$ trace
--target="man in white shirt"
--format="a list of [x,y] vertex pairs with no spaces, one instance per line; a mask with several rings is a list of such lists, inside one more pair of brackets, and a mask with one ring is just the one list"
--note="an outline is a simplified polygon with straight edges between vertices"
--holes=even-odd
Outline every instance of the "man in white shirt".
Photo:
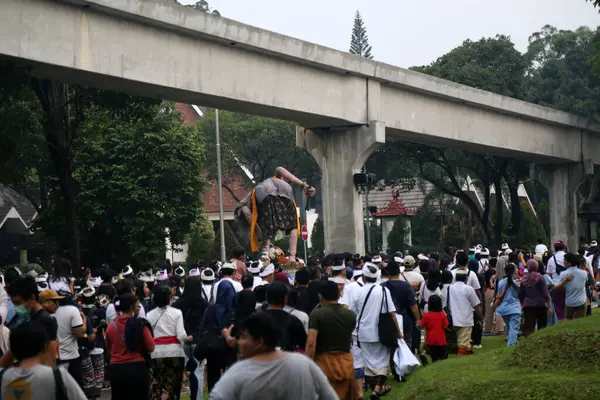
[[457,335],[458,353],[459,356],[472,354],[471,336],[474,323],[474,308],[480,320],[482,311],[480,298],[472,287],[466,284],[469,275],[468,270],[462,269],[457,269],[455,275],[456,281],[450,286],[448,303],[452,317],[452,323]]
[[[396,309],[388,289],[376,284],[378,268],[371,263],[366,263],[363,269],[364,286],[359,289],[356,297],[351,303],[349,309],[357,315],[355,334],[360,342],[360,347],[365,368],[365,379],[375,393],[385,390],[384,383],[387,378],[390,361],[391,349],[380,343],[379,338],[379,320],[381,312],[395,313]],[[393,318],[399,339],[403,336],[395,318]],[[382,307],[384,292],[388,301]]]
[[67,305],[59,306],[59,301],[66,297],[60,296],[53,290],[48,289],[43,291],[39,295],[39,300],[42,305],[55,319],[57,323],[57,338],[59,350],[59,357],[58,364],[66,365],[69,372],[83,389],[83,379],[81,359],[77,340],[85,336],[85,316],[80,312],[78,308],[72,305]]
[[544,242],[543,239],[538,239],[537,244],[535,247],[534,252],[536,254],[542,255],[547,252],[548,252],[548,248],[547,247],[543,242]]
[[208,303],[214,303],[214,293],[213,291],[215,284],[216,277],[214,271],[210,268],[206,268],[201,272],[202,290],[202,294],[205,299]]
[[451,271],[455,282],[458,271],[464,271],[467,275],[467,279],[466,284],[474,289],[478,297],[481,298],[481,286],[478,279],[476,274],[472,271],[470,271],[467,267],[469,261],[467,255],[463,252],[461,252],[456,254],[456,263],[458,266],[458,268]]
[[234,280],[233,276],[237,269],[237,267],[234,263],[226,262],[221,268],[222,278],[214,285],[213,292],[213,299],[217,299],[218,288],[221,283],[225,281],[229,281],[232,284],[235,291],[237,294],[243,290],[241,283]]

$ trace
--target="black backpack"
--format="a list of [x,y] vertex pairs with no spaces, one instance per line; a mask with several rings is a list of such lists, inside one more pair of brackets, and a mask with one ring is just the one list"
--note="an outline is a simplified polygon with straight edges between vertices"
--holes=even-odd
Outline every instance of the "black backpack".
[[[67,394],[67,393],[61,373],[58,366],[54,366],[52,369],[54,378],[55,386],[55,400],[69,400]],[[0,400],[2,400],[2,380],[6,371],[12,367],[8,367],[0,371]]]

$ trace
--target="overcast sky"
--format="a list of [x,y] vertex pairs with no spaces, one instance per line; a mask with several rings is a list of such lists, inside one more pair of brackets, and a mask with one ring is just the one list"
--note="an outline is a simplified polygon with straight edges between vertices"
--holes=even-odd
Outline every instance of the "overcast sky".
[[[498,0],[494,1],[476,0],[307,0],[299,1],[279,0],[208,0],[210,5],[226,17],[259,27],[344,51],[348,51],[354,12],[360,9],[367,28],[370,43],[376,60],[403,67],[427,64],[459,45],[467,38],[474,40],[499,34],[509,35],[519,50],[525,51],[529,35],[549,23],[560,29],[575,29],[583,24],[594,28],[600,24],[600,17],[591,4],[581,0]],[[195,0],[179,0],[185,4],[195,3]]]

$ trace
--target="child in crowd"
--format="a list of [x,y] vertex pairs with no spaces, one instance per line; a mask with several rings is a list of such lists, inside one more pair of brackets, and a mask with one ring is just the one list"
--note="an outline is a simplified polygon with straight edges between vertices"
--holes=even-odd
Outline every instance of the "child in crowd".
[[443,310],[441,297],[437,295],[432,295],[429,299],[429,311],[424,314],[421,320],[418,324],[419,328],[425,328],[426,332],[426,351],[432,357],[432,362],[447,359],[447,344],[445,330],[449,325],[447,317]]

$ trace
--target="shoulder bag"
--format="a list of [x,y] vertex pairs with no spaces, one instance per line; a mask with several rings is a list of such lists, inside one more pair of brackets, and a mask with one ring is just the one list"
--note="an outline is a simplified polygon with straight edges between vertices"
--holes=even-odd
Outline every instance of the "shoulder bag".
[[450,308],[450,296],[449,289],[450,291],[450,286],[448,286],[447,289],[447,303],[445,308],[444,309],[445,314],[446,312],[447,319],[449,323],[449,327],[452,327],[453,325],[453,320]]
[[366,297],[364,302],[356,324],[357,328],[357,344],[360,349],[360,341],[359,336],[360,322],[362,318],[367,302],[370,296],[370,295],[375,287],[375,285],[373,285],[369,290]]
[[[387,300],[387,291],[385,287],[382,287],[382,301],[380,311],[378,327],[378,332],[380,343],[387,347],[391,348],[395,348],[399,345],[397,344],[398,338],[398,332],[394,320],[395,316],[389,311]],[[385,314],[383,309],[385,303]]]

